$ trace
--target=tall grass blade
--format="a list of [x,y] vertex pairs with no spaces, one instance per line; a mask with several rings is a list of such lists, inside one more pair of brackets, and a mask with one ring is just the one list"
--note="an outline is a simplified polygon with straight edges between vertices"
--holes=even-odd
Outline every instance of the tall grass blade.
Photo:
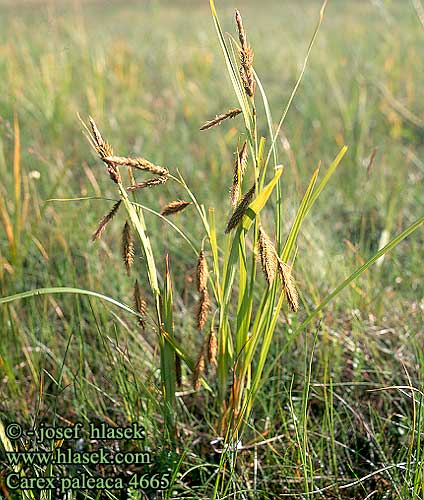
[[[161,374],[164,396],[165,411],[166,427],[169,431],[175,427],[173,411],[175,404],[176,375],[175,372],[175,353],[172,345],[168,342],[167,338],[174,338],[173,303],[171,276],[169,266],[169,257],[167,254],[165,264],[166,268],[165,273],[164,287],[162,299],[163,306],[162,308],[163,330],[167,333],[167,337],[163,339],[163,347],[161,350]],[[171,439],[175,436],[170,435]]]
[[302,224],[305,218],[313,191],[319,172],[319,168],[317,168],[313,174],[307,189],[305,193],[296,215],[295,220],[292,226],[283,249],[281,257],[283,262],[287,262],[294,249],[295,243],[299,233]]
[[218,36],[219,41],[223,52],[228,72],[234,91],[239,102],[240,107],[242,110],[246,127],[250,135],[252,135],[250,112],[246,98],[239,79],[238,73],[231,59],[230,53],[226,44],[223,32],[221,28],[215,5],[213,0],[210,0],[210,6],[212,13],[214,23]]
[[13,161],[14,183],[15,205],[15,244],[17,248],[17,254],[19,251],[22,223],[21,214],[22,216],[21,197],[22,182],[21,175],[21,166],[20,143],[20,128],[17,114],[15,111],[14,116],[14,152]]
[[131,314],[143,319],[143,317],[136,311],[129,306],[119,301],[101,293],[83,289],[70,287],[48,287],[46,288],[40,288],[18,293],[10,296],[0,297],[0,305],[10,303],[15,301],[42,295],[59,294],[70,294],[85,295],[95,297],[110,303]]
[[320,29],[324,16],[325,9],[329,0],[324,0],[320,10],[319,19],[311,40],[308,47],[307,51],[300,74],[297,80],[283,113],[281,118],[275,131],[274,137],[267,157],[266,164],[267,165],[274,148],[276,140],[278,136],[287,114],[290,108],[299,87],[305,73],[310,54],[315,43],[316,38]]
[[345,288],[356,279],[380,258],[390,251],[406,238],[419,228],[424,222],[424,217],[421,217],[401,233],[394,238],[371,258],[357,269],[329,294],[327,296],[311,314],[303,322],[296,330],[296,333],[302,330],[311,323],[314,318]]
[[336,157],[333,161],[323,177],[323,179],[319,182],[311,196],[306,209],[306,213],[308,212],[319,196],[323,190],[343,158],[349,148],[345,144],[342,148]]

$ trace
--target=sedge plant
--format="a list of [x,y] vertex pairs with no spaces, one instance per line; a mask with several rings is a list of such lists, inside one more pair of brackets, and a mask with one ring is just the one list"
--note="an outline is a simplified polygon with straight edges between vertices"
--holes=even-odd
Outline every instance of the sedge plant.
[[[248,42],[241,14],[236,10],[235,23],[238,37],[226,39],[220,25],[214,2],[210,0],[212,16],[236,99],[237,106],[205,122],[200,129],[204,134],[230,120],[239,128],[239,146],[236,151],[232,179],[228,179],[229,205],[225,228],[217,227],[215,208],[205,209],[179,173],[174,174],[144,158],[132,158],[114,155],[112,148],[103,138],[94,120],[90,118],[90,126],[85,128],[89,140],[116,186],[119,197],[110,211],[100,222],[92,239],[98,239],[120,208],[124,210],[127,218],[122,235],[122,257],[129,273],[133,259],[132,232],[136,233],[144,257],[143,261],[154,305],[154,321],[160,353],[160,368],[165,420],[171,435],[175,435],[175,391],[181,380],[181,362],[192,374],[193,390],[210,390],[218,400],[221,413],[215,427],[231,450],[235,448],[251,416],[255,399],[267,375],[267,358],[282,308],[286,307],[290,313],[297,313],[300,305],[294,275],[297,241],[304,220],[348,150],[344,145],[319,181],[319,166],[312,174],[291,226],[287,227],[284,217],[281,193],[284,166],[278,163],[276,140],[304,73],[309,56],[323,19],[326,2],[322,6],[317,26],[310,42],[301,73],[279,122],[275,128],[264,88],[253,67],[254,53]],[[166,256],[165,279],[158,280],[158,262],[163,258],[154,254],[146,229],[145,212],[158,215],[189,244],[197,259],[197,284],[198,302],[196,322],[202,340],[200,352],[193,354],[181,339],[177,341],[174,332],[171,270]],[[360,268],[356,270],[304,319],[297,331],[306,328],[329,302],[379,258],[422,224],[420,219],[391,241]],[[172,201],[159,213],[137,202],[137,194],[144,189],[160,189],[166,182],[174,182],[177,189],[184,189],[188,200]],[[199,244],[194,241],[169,218],[190,206],[196,210],[205,233]],[[269,139],[258,136],[258,100],[262,101],[269,133]],[[144,324],[145,308],[137,280],[134,285],[135,313]],[[152,176],[141,181],[135,177],[145,174]],[[123,179],[124,171],[128,178],[127,186]],[[207,363],[212,367],[205,376]]]

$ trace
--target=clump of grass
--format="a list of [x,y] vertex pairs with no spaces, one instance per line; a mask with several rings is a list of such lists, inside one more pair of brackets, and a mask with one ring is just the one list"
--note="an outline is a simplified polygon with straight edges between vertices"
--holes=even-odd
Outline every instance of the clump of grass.
[[[213,17],[239,107],[219,115],[202,126],[200,130],[208,130],[242,113],[245,127],[239,131],[239,144],[243,133],[246,137],[241,148],[237,150],[230,193],[232,212],[223,231],[216,226],[214,208],[207,213],[181,176],[176,177],[166,168],[158,166],[148,159],[113,155],[112,148],[102,137],[94,121],[90,118],[91,133],[86,127],[87,135],[118,189],[120,199],[99,226],[102,231],[122,203],[129,219],[124,226],[122,250],[123,258],[128,273],[132,264],[133,249],[129,243],[130,227],[137,234],[144,257],[144,265],[155,307],[157,336],[161,361],[160,368],[165,419],[170,435],[175,434],[175,387],[183,385],[182,362],[192,373],[192,384],[195,391],[204,389],[214,393],[220,410],[216,425],[229,444],[238,442],[250,418],[255,399],[264,382],[264,370],[280,312],[285,300],[291,313],[299,312],[300,300],[293,276],[296,253],[296,243],[304,220],[348,149],[343,147],[319,183],[319,168],[313,173],[291,226],[286,228],[287,238],[283,240],[282,224],[281,179],[284,166],[277,164],[276,136],[281,128],[287,109],[274,132],[265,93],[253,66],[253,51],[249,45],[240,11],[236,12],[235,19],[240,43],[238,62],[223,36],[214,5],[211,0]],[[147,187],[157,187],[169,181],[185,191],[191,201],[170,201],[158,215],[163,217],[180,212],[192,203],[202,223],[205,233],[198,252],[183,230],[171,224],[190,244],[197,257],[197,309],[195,313],[201,351],[192,359],[193,346],[185,346],[183,337],[178,342],[174,332],[171,270],[167,256],[164,284],[161,288],[157,276],[157,258],[153,253],[146,230],[142,206],[129,198],[128,193]],[[349,277],[317,308],[308,314],[297,329],[303,329],[317,316],[322,308],[382,255],[418,226],[411,226]],[[266,139],[258,136],[258,121],[255,92],[259,83],[271,139],[268,154],[265,150]],[[136,312],[141,319],[146,316],[137,281],[134,296]],[[275,244],[265,231],[262,219],[274,227],[276,238]],[[129,169],[130,186],[124,188],[121,167]],[[155,176],[141,182],[136,180],[136,173],[147,173]],[[258,256],[265,276],[265,287],[257,272]],[[310,52],[323,16],[322,10],[307,56]],[[202,333],[210,320],[210,333],[205,340]],[[206,373],[206,361],[217,369]],[[205,245],[210,247],[211,261],[209,266]],[[212,302],[215,310],[211,320]],[[230,46],[236,43],[230,38]],[[274,204],[268,202],[275,197]]]

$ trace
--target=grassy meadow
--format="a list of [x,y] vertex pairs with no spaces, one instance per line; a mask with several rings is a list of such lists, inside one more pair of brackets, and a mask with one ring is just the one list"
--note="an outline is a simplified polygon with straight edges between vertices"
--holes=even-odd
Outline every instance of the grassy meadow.
[[[269,499],[286,498],[424,499],[424,236],[422,225],[352,281],[304,326],[303,322],[352,273],[423,215],[424,147],[424,107],[423,72],[424,10],[419,0],[329,0],[302,79],[275,143],[275,153],[284,169],[279,181],[281,200],[273,193],[260,216],[270,238],[275,238],[274,213],[280,209],[281,242],[289,236],[315,169],[320,165],[317,186],[344,145],[349,148],[305,219],[290,255],[301,307],[294,314],[285,302],[278,317],[254,403],[238,439],[228,440],[221,423],[226,420],[213,366],[206,371],[200,388],[192,389],[193,365],[210,329],[200,332],[197,323],[196,253],[204,248],[213,284],[217,279],[213,253],[194,203],[168,219],[185,233],[195,249],[160,217],[144,209],[145,230],[156,258],[157,278],[174,332],[191,361],[182,363],[182,379],[174,401],[172,433],[164,410],[162,385],[168,380],[167,349],[156,342],[155,302],[145,270],[148,260],[137,243],[130,277],[122,264],[121,234],[125,218],[123,206],[96,243],[90,237],[119,196],[104,167],[85,138],[77,114],[93,117],[102,134],[120,156],[143,157],[183,177],[199,204],[214,209],[220,260],[225,260],[224,230],[232,211],[229,202],[236,150],[248,136],[240,116],[203,132],[199,126],[221,113],[238,106],[207,0],[77,1],[0,1],[0,297],[51,287],[70,287],[97,292],[132,307],[135,277],[147,302],[147,323],[142,329],[134,315],[93,296],[53,292],[0,304],[0,498],[62,499],[54,491],[12,490],[5,483],[11,468],[4,455],[10,445],[3,428],[15,420],[26,430],[43,422],[59,426],[95,421],[117,426],[137,422],[147,431],[143,448],[151,452],[152,464],[139,467],[142,473],[171,474],[171,487],[161,492],[154,487],[124,491],[91,490],[69,492],[62,498],[199,499]],[[254,55],[254,68],[267,94],[275,130],[298,79],[319,17],[321,2],[313,0],[215,1],[223,30],[238,40],[233,11],[239,8]],[[159,213],[170,200],[188,199],[182,185],[170,180],[161,186],[135,191],[133,201]],[[271,143],[261,92],[256,87],[257,137],[266,136],[265,157]],[[266,285],[259,263],[251,298],[255,313]],[[255,252],[256,219],[239,254]],[[35,444],[24,438],[15,445],[37,451],[50,450],[59,443]],[[237,277],[227,293],[236,306],[244,280]],[[128,451],[138,450],[139,443],[120,441],[106,445]],[[259,349],[245,375],[248,386],[261,357]],[[48,475],[47,468],[27,466],[20,475]],[[172,279],[172,296],[168,303],[169,279],[164,260],[168,253]],[[230,381],[238,372],[237,359],[226,371]],[[237,308],[228,312],[228,324],[238,324]],[[211,325],[223,313],[213,303]],[[89,474],[102,475],[101,467],[91,466]],[[272,179],[271,165],[264,177],[266,186]],[[66,473],[76,474],[78,467],[71,466]],[[128,472],[116,466],[115,475]],[[81,446],[94,446],[86,438]]]

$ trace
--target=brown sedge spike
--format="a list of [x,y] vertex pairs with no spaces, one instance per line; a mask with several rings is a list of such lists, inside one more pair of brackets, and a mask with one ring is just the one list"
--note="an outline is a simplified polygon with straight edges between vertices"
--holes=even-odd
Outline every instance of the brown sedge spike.
[[253,74],[253,70],[252,68],[254,55],[252,49],[248,45],[246,40],[246,36],[241,15],[239,11],[236,9],[235,18],[238,30],[239,38],[241,47],[240,52],[240,59],[241,65],[240,70],[240,74],[244,88],[246,92],[249,97],[253,97],[256,87],[256,83]]
[[132,186],[127,187],[127,191],[131,192],[140,189],[157,186],[163,184],[167,182],[168,178],[167,176],[160,176],[156,178],[147,179],[149,180],[139,183],[138,183]]
[[[92,137],[94,142],[95,148],[99,156],[103,161],[105,157],[113,156],[113,149],[110,144],[105,141],[101,135],[99,130],[93,118],[90,115],[89,120],[93,136]],[[121,179],[119,171],[115,165],[116,164],[105,162],[110,177],[115,183],[119,183]]]
[[299,309],[299,300],[297,291],[295,286],[294,277],[293,279],[291,268],[278,257],[278,267],[279,273],[288,303],[292,311],[295,312]]
[[218,125],[227,119],[236,117],[238,115],[243,111],[239,108],[235,108],[230,110],[225,113],[218,115],[213,119],[204,123],[200,128],[201,131],[203,131],[211,128]]
[[275,277],[278,262],[277,261],[277,256],[275,248],[272,242],[261,226],[259,227],[258,242],[258,248],[261,261],[262,270],[269,285],[271,285]]
[[233,182],[232,187],[230,193],[230,203],[234,210],[237,205],[239,198],[239,194],[241,185],[246,168],[247,164],[247,141],[245,141],[240,152],[237,148],[236,159],[234,165]]
[[165,176],[169,175],[169,170],[163,167],[156,165],[145,159],[140,157],[138,158],[120,157],[109,155],[103,158],[102,158],[105,163],[117,165],[126,166],[149,172],[156,175]]
[[203,291],[207,288],[208,272],[208,268],[206,259],[205,254],[203,250],[201,250],[198,257],[197,267],[196,272],[197,270],[197,287],[199,292]]
[[208,314],[210,307],[210,302],[207,287],[200,292],[200,296],[198,304],[197,319],[197,326],[200,331],[203,330],[207,320]]
[[234,165],[233,177],[233,181],[230,193],[230,203],[233,209],[235,209],[237,205],[239,199],[240,187],[241,184],[240,179],[241,175],[240,174],[241,169],[240,162],[240,154],[237,148],[236,155],[236,159]]
[[214,366],[217,366],[217,354],[218,348],[217,339],[214,328],[211,328],[210,333],[208,339],[207,352],[209,365],[210,364]]
[[247,164],[248,156],[247,140],[246,140],[243,145],[241,150],[239,154],[239,160],[240,166],[241,176],[243,179],[243,177],[245,173]]
[[123,261],[128,275],[130,274],[131,267],[133,263],[134,259],[134,245],[131,230],[130,224],[126,221],[122,232],[121,251]]
[[201,385],[201,379],[204,373],[205,369],[205,361],[203,345],[199,354],[193,374],[193,388],[196,392],[200,389]]
[[92,131],[95,142],[95,143],[98,147],[104,144],[105,141],[103,139],[100,133],[94,120],[90,115],[89,117],[89,121]]
[[237,227],[237,226],[242,219],[245,213],[253,198],[255,191],[255,185],[253,185],[251,189],[246,193],[236,208],[229,220],[226,227],[225,232],[227,234],[232,230]]
[[91,238],[93,242],[101,238],[105,230],[107,225],[114,217],[118,211],[119,208],[121,204],[121,200],[119,200],[119,201],[115,203],[111,210],[101,219],[96,230],[93,234]]
[[188,206],[192,204],[192,202],[182,201],[184,200],[179,200],[177,201],[173,201],[169,203],[162,209],[161,214],[162,216],[166,216],[174,214],[179,212],[183,210]]

